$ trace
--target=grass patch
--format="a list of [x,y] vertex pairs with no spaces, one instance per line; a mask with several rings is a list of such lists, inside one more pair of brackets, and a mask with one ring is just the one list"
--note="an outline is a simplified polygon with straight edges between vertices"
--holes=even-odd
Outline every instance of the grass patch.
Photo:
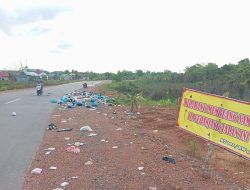
[[[139,105],[160,106],[167,106],[165,105],[177,106],[178,104],[177,98],[172,97],[168,94],[167,90],[165,90],[157,84],[148,85],[147,83],[140,81],[124,81],[120,82],[114,82],[107,84],[103,84],[101,88],[106,91],[120,92],[120,95],[116,96],[115,97],[116,102],[117,104],[126,105],[131,105],[132,99],[136,98],[136,102],[137,101]],[[146,93],[150,91],[150,94]]]

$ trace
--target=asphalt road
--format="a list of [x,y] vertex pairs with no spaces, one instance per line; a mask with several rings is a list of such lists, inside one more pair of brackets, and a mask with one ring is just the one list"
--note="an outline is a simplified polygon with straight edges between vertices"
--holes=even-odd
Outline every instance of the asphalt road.
[[[32,158],[35,154],[36,150],[42,139],[45,130],[48,124],[49,117],[55,108],[57,104],[50,103],[51,98],[58,98],[64,94],[82,88],[82,83],[74,83],[44,88],[44,94],[41,96],[36,96],[35,88],[31,89],[19,90],[0,93],[0,190],[19,190],[26,170],[31,162]],[[101,82],[87,82],[90,87],[98,84]],[[12,112],[16,112],[16,116],[11,115]],[[51,93],[48,97],[48,93]]]

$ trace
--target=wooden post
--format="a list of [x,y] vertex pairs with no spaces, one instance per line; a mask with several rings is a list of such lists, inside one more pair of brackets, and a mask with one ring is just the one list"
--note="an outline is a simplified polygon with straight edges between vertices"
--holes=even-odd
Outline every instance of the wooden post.
[[208,148],[208,150],[204,165],[203,166],[203,172],[204,176],[209,177],[209,166],[212,158],[213,152],[214,154],[215,145],[211,143],[209,143]]

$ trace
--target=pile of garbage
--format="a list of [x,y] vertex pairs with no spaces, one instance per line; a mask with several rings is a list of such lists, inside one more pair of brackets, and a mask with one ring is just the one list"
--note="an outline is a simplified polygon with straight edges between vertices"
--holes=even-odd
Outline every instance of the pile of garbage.
[[75,91],[74,92],[67,94],[66,94],[59,99],[60,100],[52,99],[51,98],[51,103],[57,103],[61,105],[65,105],[68,108],[73,108],[77,106],[81,106],[83,107],[95,109],[96,108],[100,105],[106,105],[111,106],[115,105],[115,101],[114,99],[107,96],[105,96],[99,93],[88,92],[84,91],[83,92]]

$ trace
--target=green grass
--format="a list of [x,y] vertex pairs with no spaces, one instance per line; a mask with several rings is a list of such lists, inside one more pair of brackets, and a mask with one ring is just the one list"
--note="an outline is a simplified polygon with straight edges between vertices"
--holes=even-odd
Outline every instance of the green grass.
[[145,101],[143,101],[142,100],[141,105],[145,105],[156,106],[154,105],[161,106],[165,106],[167,105],[176,106],[178,105],[177,101],[174,101],[170,99],[166,99],[154,100],[147,98],[146,97]]
[[[169,97],[164,89],[161,88],[161,85],[158,84],[150,86],[145,83],[136,81],[123,81],[121,82],[114,82],[107,84],[103,84],[102,88],[107,91],[116,91],[122,94],[120,95],[115,97],[117,105],[118,104],[127,105],[131,105],[131,100],[133,96],[137,96],[137,100],[139,104],[139,105],[160,106],[165,106],[167,105],[176,106],[178,105],[177,98]],[[160,88],[161,98],[157,97],[158,98],[154,98],[154,96],[150,96],[143,92],[151,91],[151,95],[157,93],[154,91],[159,91]],[[156,89],[157,85],[159,86]]]

